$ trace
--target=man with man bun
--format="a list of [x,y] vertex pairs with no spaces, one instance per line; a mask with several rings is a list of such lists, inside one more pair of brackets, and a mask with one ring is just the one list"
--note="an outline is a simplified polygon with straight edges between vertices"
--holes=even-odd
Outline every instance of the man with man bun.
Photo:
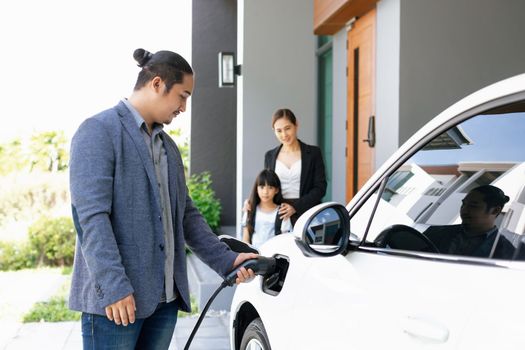
[[[222,243],[210,229],[188,195],[181,156],[176,144],[163,129],[163,124],[168,124],[186,109],[186,104],[193,91],[193,70],[183,57],[171,51],[159,51],[154,54],[142,49],[136,49],[133,56],[141,69],[131,97],[122,100],[115,106],[85,120],[72,138],[70,168],[70,186],[73,217],[77,233],[76,249],[69,304],[71,309],[82,312],[83,349],[168,349],[173,335],[178,310],[190,311],[185,248],[186,244],[208,265],[223,276],[245,260],[258,256],[251,253],[235,253]],[[238,273],[237,283],[250,280],[254,275],[253,271],[241,268]]]
[[513,245],[499,230],[495,223],[498,216],[509,199],[502,190],[495,186],[489,185],[485,185],[474,188],[469,192],[462,201],[460,212],[462,223],[458,225],[430,226],[424,233],[436,246],[441,253],[477,257],[487,257],[501,259],[511,259],[515,250]]

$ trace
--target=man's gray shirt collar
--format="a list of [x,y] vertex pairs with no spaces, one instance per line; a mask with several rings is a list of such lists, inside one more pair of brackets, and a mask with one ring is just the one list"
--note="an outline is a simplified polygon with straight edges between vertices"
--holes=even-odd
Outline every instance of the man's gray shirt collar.
[[[143,118],[140,114],[129,101],[126,97],[122,101],[130,111],[137,125],[140,129],[145,128],[144,130],[147,131],[147,129],[145,122]],[[160,124],[154,124],[154,126],[151,137],[155,135],[163,129],[163,126]]]

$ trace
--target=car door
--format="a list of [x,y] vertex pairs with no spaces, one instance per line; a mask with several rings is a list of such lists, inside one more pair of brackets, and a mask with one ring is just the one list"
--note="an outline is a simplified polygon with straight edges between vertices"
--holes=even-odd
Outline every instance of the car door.
[[[440,349],[452,349],[459,340],[461,330],[473,305],[473,299],[467,294],[469,282],[460,278],[470,274],[468,265],[459,265],[459,269],[450,269],[444,264],[437,264],[429,260],[408,257],[403,255],[388,254],[364,249],[342,256],[327,258],[311,258],[304,278],[301,284],[301,292],[296,294],[294,311],[295,325],[310,321],[308,331],[301,332],[301,337],[293,338],[292,348],[309,349],[337,349],[341,348],[364,349],[419,349],[424,345],[432,345]],[[451,281],[459,281],[451,289]]]
[[[364,190],[365,194],[352,203],[350,223],[354,247],[345,256],[310,259],[300,293],[295,298],[294,317],[296,324],[311,324],[292,342],[293,348],[414,349],[430,346],[434,349],[516,349],[525,347],[525,298],[525,264],[523,260],[523,239],[525,232],[525,132],[525,103],[515,97],[513,101],[492,101],[486,109],[478,106],[478,112],[459,114],[431,130],[398,160],[393,160],[390,167]],[[500,209],[499,213],[488,208],[494,222],[491,230],[474,235],[465,215],[461,215],[467,195],[485,185],[500,189],[509,199]],[[437,229],[438,234],[429,239],[425,233]],[[468,248],[464,252],[455,249],[460,246]],[[507,250],[500,249],[503,243],[507,244]],[[450,245],[441,244],[450,238]]]

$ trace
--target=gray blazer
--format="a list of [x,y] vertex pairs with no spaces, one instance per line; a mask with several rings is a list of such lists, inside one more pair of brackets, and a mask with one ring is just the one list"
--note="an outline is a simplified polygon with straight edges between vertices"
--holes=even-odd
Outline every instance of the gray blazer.
[[[84,121],[72,139],[70,161],[70,185],[73,217],[77,233],[77,240],[69,304],[71,309],[89,313],[105,315],[105,307],[133,293],[137,307],[136,318],[145,318],[153,313],[162,296],[164,277],[164,237],[161,219],[160,198],[154,167],[142,135],[128,108],[121,102],[116,106]],[[162,133],[168,160],[169,186],[175,241],[174,278],[181,309],[189,312],[190,305],[185,254],[185,243],[208,265],[223,276],[230,270],[237,255],[218,239],[208,226],[188,195],[180,153],[175,143],[166,133]]]

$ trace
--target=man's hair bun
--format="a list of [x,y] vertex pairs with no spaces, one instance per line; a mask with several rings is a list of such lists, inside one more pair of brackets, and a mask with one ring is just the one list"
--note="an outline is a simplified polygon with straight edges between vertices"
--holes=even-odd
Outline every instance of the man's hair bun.
[[139,67],[144,67],[150,60],[153,56],[154,55],[150,52],[141,48],[134,50],[133,56],[134,58],[137,62]]
[[141,70],[139,73],[134,90],[138,90],[156,77],[158,77],[164,81],[166,89],[168,92],[174,84],[181,84],[184,78],[184,74],[188,74],[193,75],[193,70],[187,61],[180,55],[171,51],[163,50],[152,53],[146,50],[139,48],[134,51],[133,56]]

